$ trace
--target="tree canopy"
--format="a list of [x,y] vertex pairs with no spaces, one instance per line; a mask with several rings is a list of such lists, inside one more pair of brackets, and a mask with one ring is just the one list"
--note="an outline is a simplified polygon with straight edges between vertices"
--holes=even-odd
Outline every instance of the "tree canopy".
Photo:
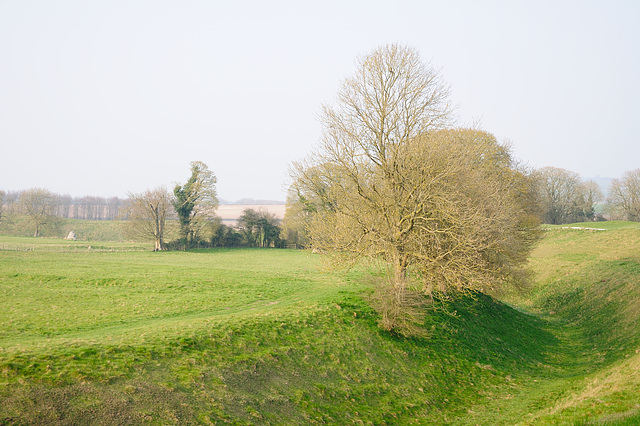
[[417,287],[423,293],[485,290],[522,278],[522,265],[537,234],[534,190],[530,176],[514,161],[508,148],[498,143],[491,134],[473,129],[446,129],[451,112],[448,103],[448,89],[434,70],[422,63],[413,49],[391,45],[378,49],[360,60],[355,77],[345,80],[335,107],[324,107],[322,140],[319,149],[306,159],[291,166],[292,192],[298,195],[297,201],[309,215],[308,234],[312,247],[330,253],[337,264],[350,263],[365,257],[384,261],[389,270],[382,310],[384,328],[402,330],[406,321],[398,313],[412,296],[410,289]]
[[281,245],[279,221],[274,214],[265,210],[248,208],[244,210],[238,221],[237,226],[247,245],[254,247],[277,247]]
[[562,224],[593,220],[596,219],[595,208],[595,203],[603,199],[602,192],[594,181],[583,182],[577,173],[562,168],[550,167],[544,167],[535,171],[535,177],[538,190],[542,216],[544,222],[550,224]]

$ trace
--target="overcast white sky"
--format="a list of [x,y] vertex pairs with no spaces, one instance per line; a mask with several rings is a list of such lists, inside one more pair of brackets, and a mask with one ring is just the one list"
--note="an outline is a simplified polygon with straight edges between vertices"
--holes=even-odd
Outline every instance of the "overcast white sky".
[[460,124],[481,121],[483,128],[512,143],[516,157],[534,167],[553,166],[572,170],[585,177],[615,177],[640,166],[640,1],[538,1],[356,1],[338,0],[306,1],[172,1],[0,0],[0,190],[18,190],[41,186],[59,194],[125,197],[127,193],[187,181],[190,160],[204,161],[217,176],[219,197],[231,201],[246,197],[285,200],[288,163],[306,156],[319,139],[320,127],[317,118],[322,103],[332,103],[341,81],[355,72],[355,59],[382,45],[396,42],[418,49],[425,61],[431,63],[451,86],[453,103],[459,106]]

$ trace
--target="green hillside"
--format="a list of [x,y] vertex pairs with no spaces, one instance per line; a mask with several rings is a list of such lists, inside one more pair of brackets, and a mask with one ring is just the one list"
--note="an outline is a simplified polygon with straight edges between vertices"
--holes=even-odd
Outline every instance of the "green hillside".
[[550,228],[530,262],[536,276],[530,294],[509,294],[498,300],[483,295],[439,303],[427,314],[428,338],[404,339],[378,329],[377,318],[365,301],[372,285],[365,267],[346,273],[326,271],[320,256],[303,251],[264,249],[219,250],[153,253],[130,250],[132,245],[105,242],[106,250],[68,249],[61,240],[0,238],[0,246],[22,248],[0,251],[0,411],[0,423],[7,424],[281,424],[285,423],[460,424],[547,424],[601,421],[613,424],[640,421],[640,345],[638,328],[640,260],[640,227],[636,224],[615,222],[597,225],[606,231]]

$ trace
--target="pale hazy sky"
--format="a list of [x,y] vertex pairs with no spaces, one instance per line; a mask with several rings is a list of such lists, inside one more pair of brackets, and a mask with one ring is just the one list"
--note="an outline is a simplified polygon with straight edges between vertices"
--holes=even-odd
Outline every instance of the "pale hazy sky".
[[288,164],[307,155],[320,138],[318,115],[322,103],[332,103],[341,81],[355,72],[355,59],[388,42],[415,47],[451,86],[461,125],[480,121],[484,129],[513,144],[515,156],[534,167],[553,166],[572,170],[585,177],[618,177],[625,171],[640,168],[640,1],[506,1],[376,1],[366,0],[278,1],[46,0],[0,0],[0,190],[19,190],[39,186],[61,194],[114,197],[187,180],[190,160],[204,161],[217,176],[219,197],[231,201],[244,197],[284,200]]

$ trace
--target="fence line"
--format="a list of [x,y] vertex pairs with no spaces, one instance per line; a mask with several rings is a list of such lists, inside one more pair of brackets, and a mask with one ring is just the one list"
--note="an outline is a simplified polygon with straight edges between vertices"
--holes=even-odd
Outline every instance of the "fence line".
[[0,244],[0,251],[26,251],[53,252],[69,252],[67,253],[76,252],[133,252],[150,251],[149,249],[142,247],[121,247],[99,246],[72,246],[68,247],[60,246],[36,245],[28,245],[4,244]]

